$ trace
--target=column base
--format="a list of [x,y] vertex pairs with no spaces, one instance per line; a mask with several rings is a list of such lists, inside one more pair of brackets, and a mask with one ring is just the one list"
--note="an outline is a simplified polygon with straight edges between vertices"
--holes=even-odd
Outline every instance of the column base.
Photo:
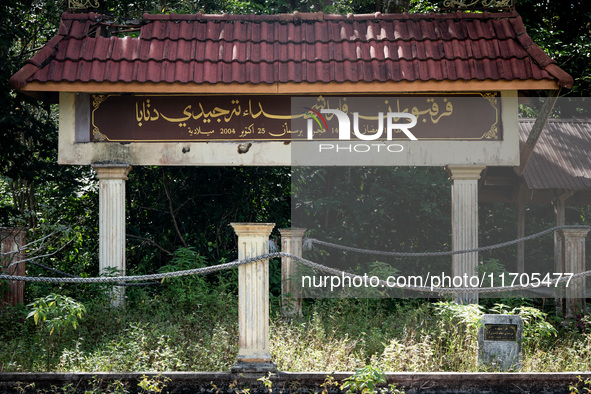
[[231,368],[230,372],[233,374],[265,374],[269,372],[273,373],[277,372],[277,368],[275,364],[271,361],[259,362],[255,362],[237,361]]

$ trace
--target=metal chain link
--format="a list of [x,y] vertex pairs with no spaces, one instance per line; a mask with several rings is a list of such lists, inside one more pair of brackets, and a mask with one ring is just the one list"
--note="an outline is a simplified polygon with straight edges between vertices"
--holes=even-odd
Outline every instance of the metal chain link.
[[[275,252],[261,255],[254,257],[213,266],[175,272],[133,276],[107,277],[81,278],[78,277],[74,278],[69,277],[63,278],[35,277],[0,275],[0,279],[30,282],[57,283],[112,283],[116,284],[120,282],[137,281],[172,278],[193,275],[201,275],[232,268],[242,265],[278,257],[283,257],[290,258],[314,269],[336,275],[340,275],[353,278],[363,278],[363,276],[325,266],[292,254],[284,252]],[[478,288],[463,287],[445,288],[433,288],[422,286],[392,286],[385,281],[380,280],[379,285],[390,288],[397,288],[405,290],[420,291],[432,293],[487,293],[534,288],[537,287],[532,285],[524,286],[513,286]],[[591,271],[586,271],[572,276],[570,280],[582,277],[591,276]],[[569,278],[563,277],[548,282],[548,286],[569,280]]]
[[[71,278],[83,278],[80,276],[71,274],[61,270],[50,267],[38,262],[33,261],[29,261],[29,263],[36,265],[46,270]],[[122,286],[137,286],[154,285],[158,285],[161,283],[159,282],[145,282],[143,283],[120,283],[117,285]]]
[[358,248],[340,245],[312,238],[307,238],[303,240],[303,244],[304,248],[310,248],[312,244],[316,244],[353,252],[386,256],[401,257],[425,257],[446,256],[491,250],[513,245],[522,242],[537,238],[557,230],[564,229],[591,229],[591,226],[581,225],[565,225],[563,226],[556,226],[528,236],[505,242],[487,246],[469,249],[438,252],[394,252],[374,250]]
[[[61,278],[0,275],[0,280],[8,280],[30,282],[57,283],[106,283],[123,284],[127,282],[133,282],[151,280],[158,280],[193,275],[202,275],[236,267],[242,265],[278,257],[290,258],[314,269],[325,272],[353,278],[364,278],[362,276],[322,265],[295,255],[283,252],[273,252],[249,258],[207,267],[164,273],[133,276],[103,277],[81,278],[60,271],[58,272],[67,276]],[[306,241],[349,251],[401,257],[442,256],[475,252],[500,248],[536,238],[560,229],[591,229],[591,226],[575,225],[571,226],[556,226],[529,236],[502,243],[484,247],[446,252],[435,252],[413,253],[375,251],[338,245],[314,239],[307,239]],[[477,288],[468,287],[436,288],[421,286],[407,286],[395,287],[380,279],[379,285],[390,288],[437,293],[486,293],[535,288],[540,286],[529,285]],[[591,276],[591,271],[574,274],[571,278],[561,277],[548,282],[548,286],[582,277]],[[53,271],[59,271],[48,267],[43,266]]]
[[237,260],[232,262],[220,264],[219,265],[186,270],[164,273],[130,276],[102,277],[91,277],[87,278],[79,277],[64,277],[60,278],[44,277],[30,277],[24,276],[0,275],[0,279],[29,282],[58,283],[109,283],[139,281],[158,280],[193,275],[201,275],[236,267],[241,265],[276,257],[280,257],[281,253],[269,253],[267,254],[258,256],[242,260]]

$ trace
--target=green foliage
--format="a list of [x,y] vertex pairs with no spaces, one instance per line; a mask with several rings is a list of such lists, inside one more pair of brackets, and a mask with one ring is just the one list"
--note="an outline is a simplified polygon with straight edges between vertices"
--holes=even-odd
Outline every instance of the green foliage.
[[[125,310],[106,306],[102,303],[87,303],[87,312],[76,331],[67,330],[59,346],[53,343],[48,366],[43,348],[47,348],[48,340],[56,341],[58,332],[48,335],[48,331],[36,329],[32,318],[5,324],[7,331],[0,332],[0,371],[180,371],[225,371],[235,362],[238,342],[238,323],[235,296],[227,297],[224,293],[212,291],[210,304],[192,308],[179,306],[171,300],[160,298],[133,297]],[[285,321],[280,315],[273,315],[270,322],[270,351],[279,370],[299,372],[318,371],[354,371],[371,364],[382,371],[452,371],[477,372],[482,370],[478,363],[478,353],[476,317],[481,313],[482,308],[449,304],[435,305],[423,300],[377,300],[327,299],[310,301],[304,304],[304,316]],[[523,372],[542,372],[586,370],[591,369],[591,335],[574,327],[560,328],[560,335],[546,335],[537,320],[544,316],[533,309],[514,310],[518,306],[508,308],[498,307],[499,311],[521,313],[527,320],[523,345]],[[542,312],[542,305],[537,303],[531,307]]]
[[[591,393],[591,379],[583,379],[580,375],[578,376],[577,377],[578,381],[569,385],[569,394],[576,394]],[[583,392],[579,391],[579,389],[584,390]]]
[[329,390],[333,387],[338,387],[339,383],[335,380],[333,375],[327,375],[324,381],[320,386],[322,389],[322,394],[328,394]]
[[272,389],[273,383],[271,379],[272,376],[274,376],[276,375],[268,371],[268,374],[258,379],[257,380],[262,382],[264,386],[270,394],[272,394]]
[[[203,275],[191,275],[189,276],[183,276],[175,278],[163,279],[164,289],[163,287],[162,294],[169,299],[184,305],[194,305],[200,300],[204,293],[209,293],[206,280]],[[202,256],[195,252],[194,248],[180,248],[176,250],[171,263],[158,269],[160,273],[182,271],[205,267],[206,259]]]
[[160,373],[154,377],[149,377],[143,374],[138,383],[138,387],[141,389],[141,393],[155,393],[153,394],[161,393],[165,388],[167,383],[171,381],[171,379],[167,377],[163,377]]
[[[372,365],[368,365],[356,370],[354,374],[343,380],[343,384],[341,385],[341,389],[348,393],[370,394],[371,393],[383,393],[402,394],[406,392],[402,389],[397,389],[395,384],[389,384],[387,389],[385,386],[387,382],[386,375],[378,368]],[[331,381],[327,379],[323,385],[323,394],[326,390],[326,387],[330,385]]]
[[511,308],[509,306],[502,304],[495,304],[495,307],[491,308],[491,311],[496,313],[503,314],[519,315],[523,321],[523,336],[524,342],[530,343],[534,346],[544,340],[557,336],[558,332],[556,328],[547,321],[547,314],[537,308],[529,306],[522,306]]
[[341,389],[346,391],[348,393],[354,393],[363,394],[376,393],[378,385],[383,385],[387,383],[385,374],[374,366],[368,365],[355,371],[353,375],[345,379],[344,380]]
[[[100,378],[94,376],[91,383],[90,387],[85,390],[83,394],[100,394],[104,393],[117,394],[125,394],[129,393],[128,387],[126,385],[122,380],[108,380]],[[75,393],[76,389],[72,387],[72,388]]]
[[[502,265],[498,259],[490,258],[492,259],[487,259],[480,263],[477,268],[477,273],[480,278],[483,274],[485,278],[487,278],[485,283],[489,287],[499,287],[503,285],[502,278],[498,275],[505,275],[506,279],[510,277],[508,272],[504,265]],[[490,274],[493,274],[493,278],[492,285],[490,282]]]
[[[534,0],[521,0],[516,2],[516,9],[522,17],[530,35],[535,43],[544,49],[550,57],[557,61],[558,65],[575,78],[575,84],[568,94],[574,96],[588,96],[591,91],[590,77],[591,73],[591,46],[589,38],[591,29],[591,3],[583,0],[572,0],[564,2],[558,2],[554,1],[542,2]],[[564,113],[563,117],[573,117],[573,114]]]
[[77,329],[79,321],[86,312],[85,306],[72,298],[53,293],[47,296],[36,300],[27,306],[32,309],[27,318],[33,318],[36,325],[40,325],[44,329],[48,331],[51,336],[55,331],[58,335],[62,335],[70,328]]
[[[449,250],[451,241],[449,232],[440,230],[448,227],[451,219],[450,184],[444,171],[438,168],[400,167],[299,167],[292,170],[292,226],[307,228],[310,237],[365,249],[411,252]],[[314,261],[364,274],[372,269],[364,254],[356,253],[345,253],[327,248],[315,248],[306,255]],[[448,258],[424,258],[420,259],[380,257],[380,261],[400,273],[417,275],[446,269],[449,265]]]
[[440,301],[433,304],[438,315],[442,317],[443,321],[448,323],[451,325],[461,324],[465,326],[467,330],[475,332],[480,326],[480,319],[484,313],[483,311],[483,307],[478,304],[459,304],[449,301]]
[[[44,340],[46,344],[46,369],[50,369],[51,360],[58,348],[64,335],[70,328],[77,329],[79,323],[78,320],[86,313],[86,309],[84,305],[69,297],[53,293],[45,297],[39,298],[29,305],[32,311],[28,314],[27,319],[32,318],[36,324],[49,334]],[[54,332],[57,335],[53,336]]]

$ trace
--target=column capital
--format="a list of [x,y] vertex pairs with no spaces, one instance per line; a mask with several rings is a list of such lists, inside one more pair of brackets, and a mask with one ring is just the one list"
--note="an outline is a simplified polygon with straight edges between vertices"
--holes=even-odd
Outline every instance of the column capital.
[[305,228],[282,228],[277,230],[279,231],[282,237],[303,237],[304,234],[307,229]]
[[95,170],[97,178],[100,180],[103,179],[117,179],[128,180],[128,175],[131,169],[131,165],[127,163],[94,163],[90,166]]
[[573,238],[586,238],[586,237],[590,230],[588,229],[560,229],[559,232],[563,237],[568,238],[566,237]]
[[263,236],[268,237],[275,226],[275,223],[230,223],[234,230],[237,236]]
[[481,172],[487,167],[484,165],[447,165],[446,168],[451,180],[479,180]]

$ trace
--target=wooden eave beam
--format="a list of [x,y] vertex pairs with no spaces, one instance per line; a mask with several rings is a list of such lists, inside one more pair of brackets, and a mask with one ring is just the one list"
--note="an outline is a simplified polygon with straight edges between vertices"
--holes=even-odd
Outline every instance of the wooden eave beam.
[[534,150],[538,140],[558,98],[560,90],[555,91],[550,91],[531,130],[525,143],[520,153],[520,165],[515,170],[518,176],[522,175],[527,164]]
[[487,91],[542,90],[559,90],[558,84],[553,80],[535,80],[497,81],[490,80],[452,81],[445,81],[357,82],[307,83],[309,82],[292,83],[255,84],[247,83],[242,84],[236,83],[201,84],[189,83],[143,83],[135,82],[127,83],[119,82],[115,83],[109,82],[30,82],[21,89],[22,93],[35,92],[66,92],[99,93],[178,94],[270,94],[298,95],[321,94],[382,94],[424,92],[464,92]]

